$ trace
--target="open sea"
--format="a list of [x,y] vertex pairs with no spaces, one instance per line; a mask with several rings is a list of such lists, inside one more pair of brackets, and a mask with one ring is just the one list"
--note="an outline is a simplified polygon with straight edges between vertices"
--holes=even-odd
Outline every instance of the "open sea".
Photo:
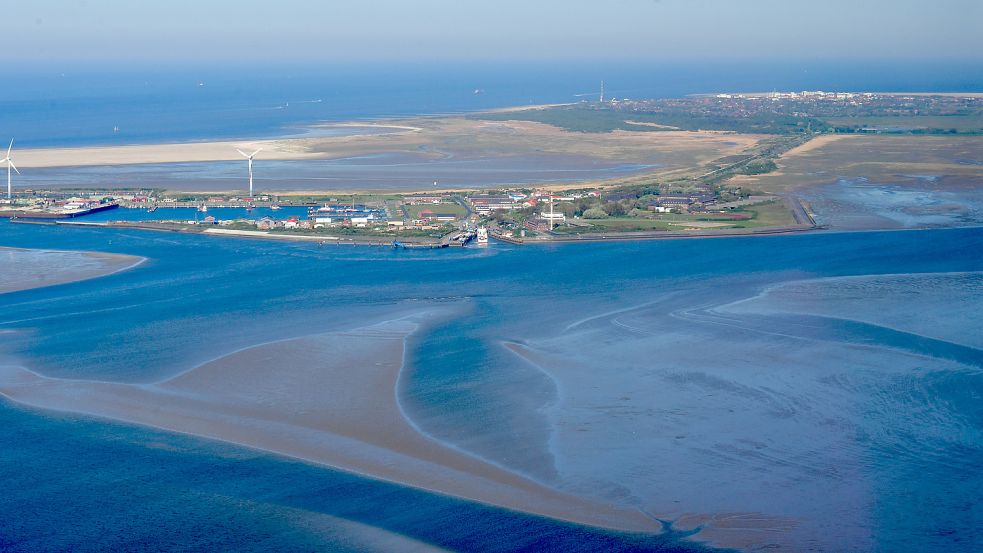
[[[384,248],[284,243],[116,229],[21,225],[2,221],[0,246],[101,251],[145,256],[149,261],[132,270],[99,279],[0,295],[0,364],[20,365],[50,377],[138,383],[155,381],[250,345],[378,322],[409,308],[454,307],[454,316],[410,339],[397,397],[412,423],[433,438],[568,493],[651,513],[665,521],[666,533],[654,535],[620,533],[547,519],[363,477],[235,445],[76,414],[28,408],[0,396],[0,551],[660,551],[712,551],[674,522],[687,513],[764,517],[801,551],[972,552],[983,549],[983,341],[983,231],[980,227],[740,238],[400,251]],[[667,64],[645,67],[533,66],[453,67],[407,66],[278,68],[247,74],[240,68],[11,68],[0,91],[0,131],[13,134],[24,148],[291,135],[313,122],[466,111],[526,103],[566,102],[589,96],[603,77],[611,95],[645,97],[724,90],[980,90],[980,64],[718,64],[697,67]],[[779,538],[765,534],[753,549],[765,548]]]
[[291,136],[304,133],[312,123],[465,112],[521,105],[597,100],[601,80],[605,80],[607,97],[630,98],[671,97],[697,93],[790,90],[867,91],[979,91],[983,85],[983,63],[967,61],[843,62],[827,61],[595,63],[551,62],[510,62],[470,64],[383,63],[337,64],[152,64],[39,63],[6,65],[0,95],[0,138],[13,138],[23,148],[129,144]]

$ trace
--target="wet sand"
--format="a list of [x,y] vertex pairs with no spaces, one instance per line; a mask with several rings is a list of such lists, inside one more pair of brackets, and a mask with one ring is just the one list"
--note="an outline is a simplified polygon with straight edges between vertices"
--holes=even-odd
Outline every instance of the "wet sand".
[[[17,165],[24,168],[111,166],[120,165],[230,161],[244,160],[238,149],[248,153],[261,149],[257,159],[270,160],[288,160],[323,159],[333,157],[330,150],[350,142],[365,141],[372,144],[374,138],[417,132],[419,128],[406,125],[343,123],[338,124],[315,126],[310,129],[311,137],[304,137],[258,140],[240,140],[88,147],[24,149],[17,152]],[[318,132],[327,129],[345,129],[368,128],[377,130],[392,129],[386,132],[340,134],[336,136],[317,136]]]
[[[96,173],[98,186],[151,186],[184,190],[238,190],[242,185],[241,171],[224,175],[225,180],[205,186],[203,182],[179,182],[166,178],[174,164],[244,161],[236,149],[247,151],[262,148],[256,162],[364,160],[356,169],[365,169],[364,161],[383,156],[405,157],[411,164],[398,165],[395,173],[378,174],[364,185],[350,175],[330,171],[298,172],[295,166],[277,171],[275,181],[261,179],[260,189],[269,186],[284,190],[430,190],[428,185],[438,179],[442,188],[471,189],[483,184],[460,176],[472,173],[467,166],[459,174],[435,171],[423,162],[439,162],[454,166],[491,161],[493,172],[538,157],[564,159],[557,169],[574,171],[559,177],[546,174],[518,180],[560,186],[610,186],[627,183],[651,174],[670,175],[727,155],[734,155],[759,142],[761,136],[679,131],[654,133],[621,131],[591,134],[570,132],[545,124],[521,121],[487,121],[456,117],[383,120],[372,124],[392,128],[392,132],[317,137],[318,128],[312,128],[311,136],[287,137],[271,140],[251,140],[77,148],[20,150],[15,157],[19,167],[31,169],[68,168],[64,171],[27,171],[19,186],[47,187],[88,186],[93,174],[76,168],[124,168],[113,172]],[[162,166],[161,174],[129,174],[125,167],[131,165]],[[617,166],[638,165],[639,171],[590,172],[599,163]],[[495,186],[515,184],[514,179],[503,173],[491,180]],[[393,182],[415,166],[423,173],[410,175],[412,183]],[[332,127],[365,126],[357,123],[341,123]]]
[[0,247],[0,263],[4,268],[4,278],[0,280],[0,294],[97,278],[135,267],[144,262],[145,258],[126,255],[95,252],[87,252],[44,250],[34,250]]
[[236,161],[244,158],[235,150],[240,149],[249,153],[262,148],[260,155],[263,159],[288,160],[307,159],[313,156],[303,148],[308,139],[287,140],[235,141],[138,145],[70,148],[25,149],[17,153],[17,165],[22,168],[73,167],[190,162]]
[[425,312],[345,332],[333,332],[255,346],[226,355],[159,383],[140,385],[48,378],[20,366],[0,366],[0,393],[15,401],[38,408],[82,413],[240,444],[407,485],[516,510],[596,526],[633,531],[657,532],[660,524],[642,512],[565,494],[426,436],[404,417],[396,394],[407,338],[434,314]]

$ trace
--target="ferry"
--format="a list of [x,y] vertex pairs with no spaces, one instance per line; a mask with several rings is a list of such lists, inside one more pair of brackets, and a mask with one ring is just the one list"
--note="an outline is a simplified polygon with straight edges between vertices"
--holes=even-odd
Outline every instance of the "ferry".
[[484,227],[480,227],[477,231],[477,243],[482,244],[488,244],[488,230]]

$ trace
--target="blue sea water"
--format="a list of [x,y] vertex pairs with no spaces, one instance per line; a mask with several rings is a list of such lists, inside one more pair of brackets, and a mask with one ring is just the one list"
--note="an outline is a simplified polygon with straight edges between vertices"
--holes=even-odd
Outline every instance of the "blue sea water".
[[[983,421],[978,399],[983,393],[983,356],[958,316],[979,309],[980,296],[971,292],[948,304],[946,286],[979,286],[983,232],[979,229],[821,234],[779,237],[489,248],[426,252],[167,235],[115,229],[77,229],[0,224],[0,246],[108,251],[146,256],[150,261],[133,270],[100,279],[3,295],[0,355],[49,376],[146,383],[252,344],[309,333],[311,328],[352,328],[410,306],[456,305],[461,315],[412,339],[400,393],[406,413],[428,434],[566,491],[659,512],[735,512],[750,511],[793,517],[800,547],[844,551],[976,551],[983,541],[979,531]],[[228,550],[369,550],[394,536],[454,550],[687,551],[700,549],[681,535],[625,535],[514,513],[338,472],[239,447],[70,414],[31,409],[3,400],[0,404],[0,472],[6,487],[0,501],[0,549],[16,551],[137,549]],[[818,290],[796,296],[805,308],[763,294],[748,307],[709,309],[805,278]],[[926,321],[948,319],[949,325],[907,327],[860,300],[873,297],[890,305],[894,296]],[[868,278],[891,274],[856,291],[835,292],[842,277]],[[539,368],[511,355],[502,343],[522,344]],[[838,299],[819,312],[797,314],[824,295]]]
[[467,64],[412,63],[326,64],[271,63],[261,64],[99,64],[90,62],[15,64],[6,66],[0,97],[0,137],[13,137],[21,147],[70,146],[189,141],[225,138],[255,138],[296,134],[312,123],[470,111],[510,106],[596,99],[603,78],[609,97],[647,98],[724,91],[814,90],[895,91],[983,91],[983,65],[978,62],[929,61],[897,62],[829,61],[786,61],[652,62],[622,63],[525,61]]
[[[979,461],[983,456],[981,356],[971,313],[981,309],[979,287],[983,233],[979,228],[898,232],[835,233],[780,237],[490,248],[432,252],[295,244],[99,229],[38,227],[0,222],[0,246],[107,251],[147,256],[147,264],[110,277],[0,296],[0,362],[22,363],[48,376],[140,383],[153,381],[243,347],[320,330],[353,328],[409,306],[456,305],[461,315],[412,338],[399,394],[407,414],[428,435],[570,493],[666,514],[748,512],[791,517],[800,549],[848,551],[975,551],[982,548]],[[31,409],[2,398],[0,405],[0,550],[394,550],[425,545],[465,551],[700,551],[681,531],[660,536],[628,535],[544,519],[365,478],[231,445],[73,414]],[[19,146],[67,146],[295,135],[314,122],[451,112],[590,98],[603,77],[612,96],[653,97],[723,90],[792,90],[979,91],[983,86],[979,63],[784,63],[626,66],[503,64],[474,67],[425,65],[230,67],[43,66],[9,68],[0,91],[0,131],[16,136]],[[797,285],[807,287],[806,305],[786,300]],[[868,279],[844,293],[842,277]],[[920,325],[906,324],[898,311],[918,314]]]

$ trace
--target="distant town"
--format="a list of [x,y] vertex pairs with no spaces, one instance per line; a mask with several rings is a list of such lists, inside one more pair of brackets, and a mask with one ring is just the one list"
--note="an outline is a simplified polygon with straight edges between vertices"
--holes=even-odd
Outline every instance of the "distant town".
[[[798,232],[820,229],[809,205],[793,194],[755,185],[754,177],[775,173],[784,155],[821,135],[867,134],[952,136],[983,134],[983,99],[976,95],[920,95],[806,91],[738,94],[725,93],[655,100],[606,99],[602,101],[468,115],[468,120],[536,122],[579,133],[589,145],[591,137],[619,131],[669,133],[677,131],[738,134],[752,138],[742,151],[678,169],[603,183],[575,183],[563,186],[505,186],[475,191],[419,193],[358,193],[351,195],[324,193],[221,193],[199,194],[155,189],[121,190],[12,189],[0,208],[0,215],[19,223],[118,226],[153,230],[412,247],[443,247],[490,239],[518,243]],[[252,166],[253,154],[241,153],[248,159],[249,191],[253,187]],[[8,187],[15,168],[8,148]]]

